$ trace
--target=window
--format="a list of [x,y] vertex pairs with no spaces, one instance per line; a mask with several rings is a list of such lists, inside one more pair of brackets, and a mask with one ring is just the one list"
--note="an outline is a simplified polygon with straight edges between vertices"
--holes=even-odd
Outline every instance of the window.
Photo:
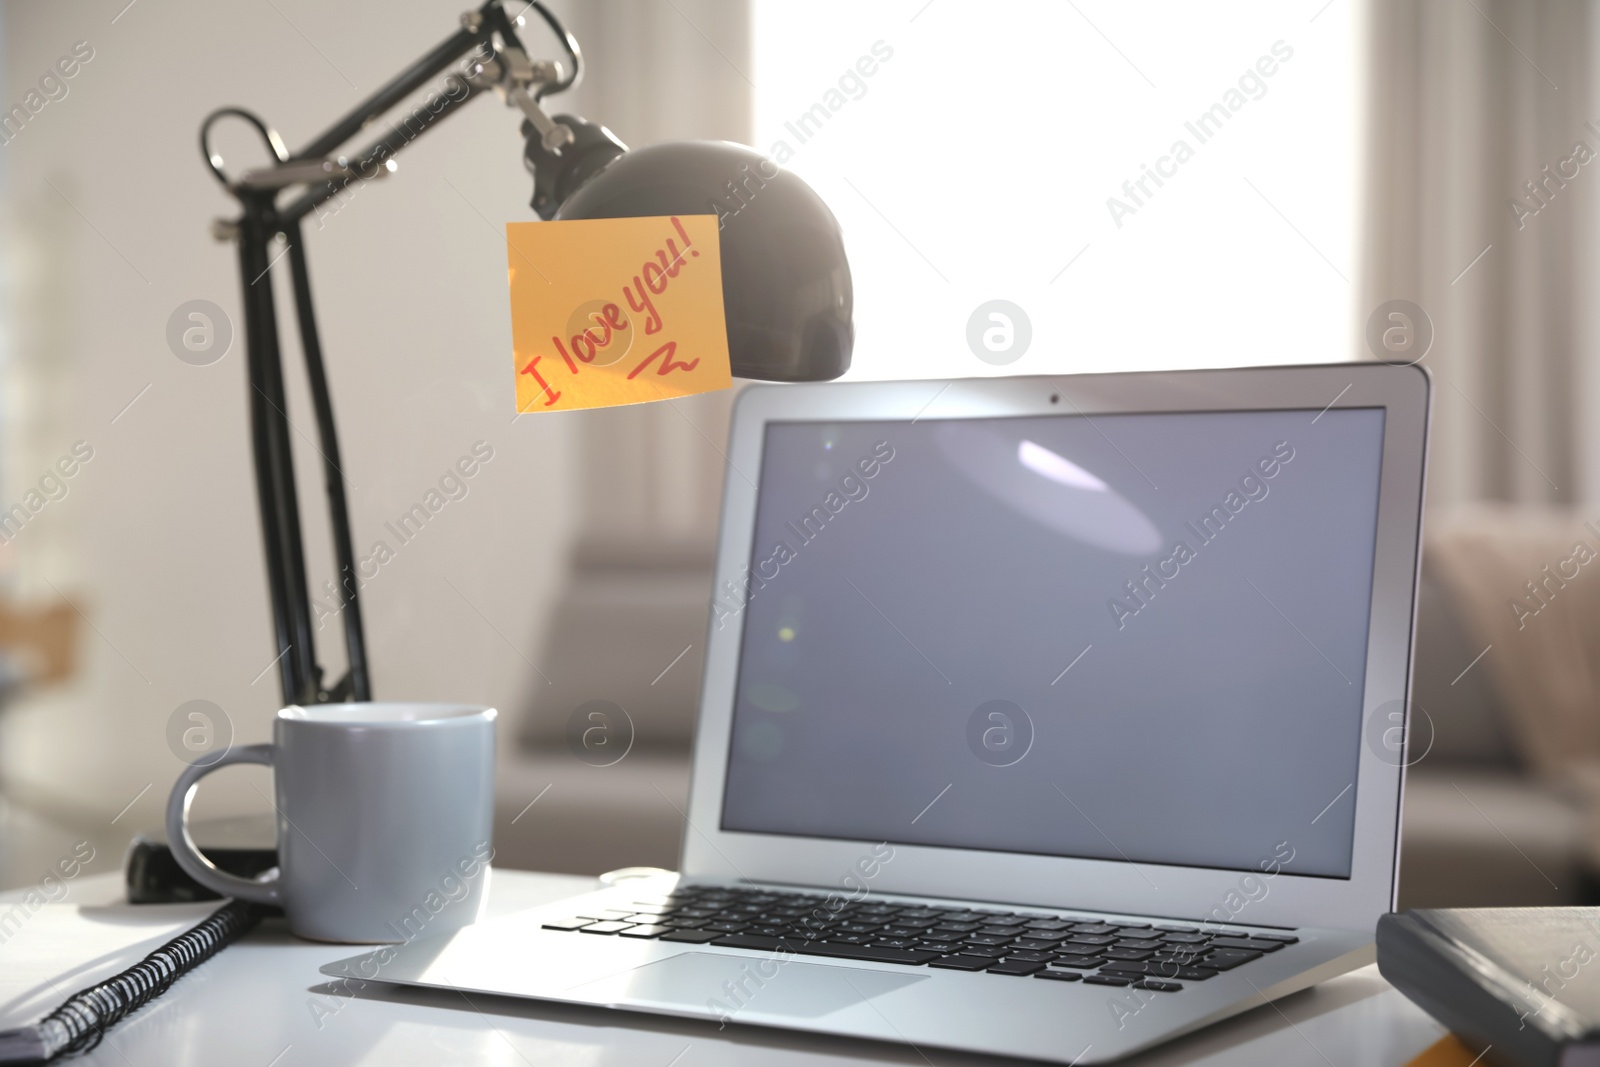
[[[831,206],[843,227],[855,282],[856,347],[851,379],[1078,372],[1349,359],[1360,345],[1356,308],[1362,6],[1355,0],[1227,5],[1006,2],[982,5],[937,0],[889,4],[753,0],[756,146],[806,179]],[[969,319],[991,300],[1010,301],[1028,319],[978,317],[972,333],[987,362],[969,347]]]

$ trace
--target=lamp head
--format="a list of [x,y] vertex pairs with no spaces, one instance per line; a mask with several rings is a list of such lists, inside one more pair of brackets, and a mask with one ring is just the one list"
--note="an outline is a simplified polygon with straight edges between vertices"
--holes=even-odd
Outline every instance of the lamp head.
[[605,128],[563,114],[555,119],[574,131],[574,140],[556,155],[545,150],[536,135],[528,137],[525,158],[535,177],[534,209],[544,218],[562,220],[713,213],[718,216],[725,312],[733,375],[744,378],[777,381],[814,381],[835,379],[849,368],[853,344],[851,277],[838,223],[824,202],[805,182],[748,147],[726,142],[670,142],[630,151]]

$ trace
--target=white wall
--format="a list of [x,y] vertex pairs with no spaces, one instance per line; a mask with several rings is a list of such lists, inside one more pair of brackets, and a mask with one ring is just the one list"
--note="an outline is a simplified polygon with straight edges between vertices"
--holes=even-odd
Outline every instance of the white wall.
[[[273,648],[249,458],[245,376],[234,249],[211,240],[207,224],[233,206],[202,165],[196,139],[201,117],[224,103],[258,109],[294,148],[456,27],[460,1],[373,6],[185,0],[6,5],[4,106],[10,108],[73,42],[88,41],[95,55],[1,152],[8,184],[4,215],[8,362],[3,505],[8,506],[79,438],[92,444],[95,458],[16,540],[3,564],[24,596],[71,595],[87,616],[80,681],[30,698],[0,715],[0,769],[8,793],[80,828],[111,834],[156,823],[179,762],[165,740],[169,715],[184,701],[203,697],[225,708],[241,741],[266,740],[278,697]],[[401,156],[398,176],[366,189],[307,236],[324,344],[342,436],[357,542],[362,550],[478,439],[492,443],[495,458],[366,589],[365,607],[377,697],[482,701],[519,709],[540,643],[542,619],[568,552],[573,422],[514,414],[502,223],[532,218],[516,117],[492,98],[478,101]],[[288,346],[301,495],[316,587],[331,573],[315,434],[292,342]],[[210,367],[187,366],[169,351],[164,334],[172,310],[197,297],[220,304],[235,321],[233,350]],[[214,810],[263,809],[246,771],[225,772],[202,804]],[[342,670],[338,629],[323,628],[323,662]],[[221,141],[231,163],[260,161],[234,135]],[[114,828],[109,820],[139,795]]]

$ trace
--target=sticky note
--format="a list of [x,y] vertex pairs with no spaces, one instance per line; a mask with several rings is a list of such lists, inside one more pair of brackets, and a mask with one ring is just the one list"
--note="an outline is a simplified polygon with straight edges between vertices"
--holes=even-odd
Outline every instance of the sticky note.
[[1482,1053],[1474,1055],[1469,1048],[1453,1035],[1447,1034],[1414,1058],[1403,1067],[1474,1067],[1482,1058]]
[[641,403],[730,388],[732,380],[722,293],[719,235],[715,214],[507,224],[507,238],[517,412],[550,412]]

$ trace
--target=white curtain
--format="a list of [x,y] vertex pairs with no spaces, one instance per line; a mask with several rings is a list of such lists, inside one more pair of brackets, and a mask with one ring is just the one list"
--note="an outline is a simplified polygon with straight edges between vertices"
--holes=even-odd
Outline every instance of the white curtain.
[[[584,4],[573,12],[569,25],[584,47],[588,72],[574,96],[560,104],[610,128],[631,148],[674,139],[723,139],[748,143],[752,135],[753,87],[747,79],[750,66],[750,17],[745,0],[609,0],[604,4]],[[726,393],[572,416],[581,421],[580,553],[603,555],[614,548],[630,558],[652,554],[654,546],[669,545],[672,556],[699,551],[708,561],[718,517],[729,400]]]
[[1423,364],[1436,375],[1430,504],[1446,506],[1477,501],[1566,504],[1600,498],[1592,421],[1596,392],[1590,311],[1596,277],[1590,252],[1600,169],[1600,111],[1590,101],[1594,22],[1588,5],[1572,0],[1378,0],[1370,9],[1370,107],[1364,314],[1395,298],[1415,301],[1430,316],[1436,336]]

